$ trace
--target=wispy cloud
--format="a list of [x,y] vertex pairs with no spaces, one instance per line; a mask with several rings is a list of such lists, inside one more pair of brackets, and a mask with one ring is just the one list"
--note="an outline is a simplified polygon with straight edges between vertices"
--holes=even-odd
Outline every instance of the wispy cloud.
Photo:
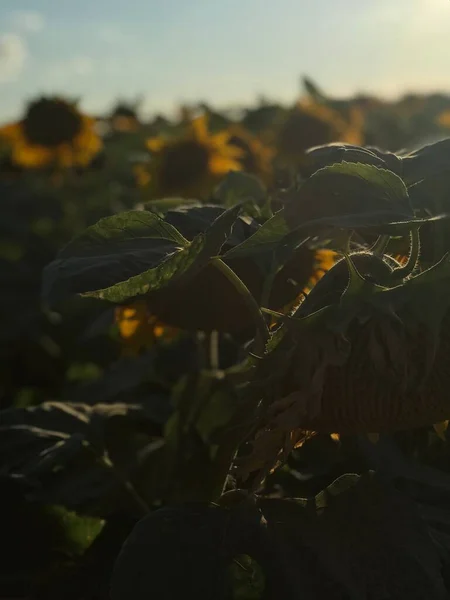
[[44,16],[40,13],[36,11],[14,11],[11,15],[11,24],[14,28],[19,30],[23,32],[32,33],[38,32],[42,30],[45,26],[45,20]]
[[20,74],[25,64],[28,54],[26,43],[24,41],[19,35],[10,33],[0,35],[0,83],[8,82],[16,80]]

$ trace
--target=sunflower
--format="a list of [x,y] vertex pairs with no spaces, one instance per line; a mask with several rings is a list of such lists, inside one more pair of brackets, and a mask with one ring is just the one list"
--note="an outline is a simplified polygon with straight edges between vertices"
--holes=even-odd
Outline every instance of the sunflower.
[[[292,301],[288,302],[283,308],[281,312],[285,314],[289,313],[302,302],[305,297],[328,271],[332,268],[336,261],[338,256],[336,252],[326,249],[311,250],[306,247],[301,247],[291,262],[293,267],[295,261],[297,271],[298,270],[300,256],[304,265],[303,270],[303,278],[301,285],[297,285],[299,292]],[[288,262],[287,267],[287,280],[290,284],[294,283],[293,277],[295,277],[294,272],[290,272],[290,266]],[[278,324],[278,320],[273,320],[272,327]]]
[[66,101],[56,97],[50,98],[41,98],[29,104],[23,119],[0,128],[0,140],[9,145],[12,163],[27,168],[43,168],[51,166],[65,167],[82,166],[88,166],[103,145],[95,130],[95,121],[79,112],[76,106]]
[[121,102],[116,105],[109,118],[109,120],[112,130],[121,133],[134,132],[139,128],[140,122],[137,113],[137,103],[129,105],[123,102]]
[[302,165],[306,149],[316,146],[338,141],[355,143],[360,141],[360,130],[363,117],[361,111],[355,109],[348,120],[344,119],[337,111],[325,105],[307,101],[301,101],[290,111],[278,131],[277,138],[278,157],[281,164],[296,166]]
[[145,301],[136,301],[129,305],[117,307],[115,313],[115,320],[118,327],[119,334],[124,346],[123,354],[127,356],[135,356],[144,348],[151,346],[159,339],[172,339],[177,335],[178,331],[176,328],[170,327],[160,322],[157,317],[149,312],[147,305]]
[[152,138],[147,141],[147,147],[153,155],[151,174],[154,194],[159,197],[179,195],[206,198],[215,184],[231,170],[241,170],[242,166],[239,160],[242,156],[242,151],[238,148],[229,144],[230,134],[226,131],[213,135],[209,133],[206,118],[202,116],[191,121],[186,134],[179,138],[172,140],[166,140],[161,137]]
[[256,136],[247,131],[246,129],[238,125],[233,125],[227,129],[230,137],[228,141],[229,145],[234,146],[242,151],[243,154],[240,161],[243,169],[248,173],[256,175],[267,184],[271,182],[273,174],[272,159],[274,155],[273,149],[266,145]]
[[442,127],[445,128],[450,128],[450,110],[447,110],[443,112],[437,117],[437,124]]

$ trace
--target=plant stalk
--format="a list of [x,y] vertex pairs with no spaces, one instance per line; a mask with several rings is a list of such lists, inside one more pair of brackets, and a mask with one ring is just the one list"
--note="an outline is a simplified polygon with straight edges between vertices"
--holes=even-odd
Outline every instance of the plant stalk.
[[270,336],[268,326],[257,302],[245,284],[221,258],[215,258],[212,260],[212,264],[226,277],[242,297],[247,306],[251,315],[260,338],[261,344],[264,347]]

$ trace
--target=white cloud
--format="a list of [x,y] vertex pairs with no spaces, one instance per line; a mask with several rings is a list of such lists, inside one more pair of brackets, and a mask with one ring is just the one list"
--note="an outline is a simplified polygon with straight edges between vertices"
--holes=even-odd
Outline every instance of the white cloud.
[[35,11],[16,11],[11,14],[11,22],[14,27],[22,31],[32,33],[41,31],[45,25],[45,20],[44,16],[40,13]]
[[0,35],[0,83],[12,81],[16,80],[24,66],[28,55],[27,47],[23,39],[18,35],[10,33]]

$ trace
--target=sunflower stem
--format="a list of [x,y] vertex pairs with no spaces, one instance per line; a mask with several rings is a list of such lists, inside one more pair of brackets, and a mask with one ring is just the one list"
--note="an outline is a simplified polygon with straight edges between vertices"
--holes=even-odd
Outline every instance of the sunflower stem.
[[410,233],[410,251],[408,259],[405,265],[394,270],[392,275],[395,280],[400,280],[405,278],[412,274],[417,265],[419,259],[420,251],[420,237],[419,228],[413,228]]
[[220,258],[217,257],[212,260],[212,264],[226,277],[240,295],[241,295],[249,310],[260,338],[258,346],[262,346],[263,349],[270,336],[269,330],[265,319],[260,309],[259,305],[245,284],[225,262]]
[[219,332],[217,330],[211,331],[209,338],[210,352],[210,366],[211,370],[216,371],[220,370],[219,369]]
[[377,240],[371,248],[369,248],[369,251],[377,256],[383,256],[388,245],[391,237],[390,235],[380,235]]

